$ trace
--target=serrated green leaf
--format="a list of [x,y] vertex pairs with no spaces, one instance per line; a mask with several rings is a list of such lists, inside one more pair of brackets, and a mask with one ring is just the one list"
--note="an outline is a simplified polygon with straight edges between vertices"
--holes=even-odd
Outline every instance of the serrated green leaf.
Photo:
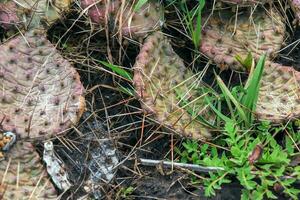
[[240,168],[237,172],[237,177],[241,184],[242,185],[247,189],[249,190],[253,190],[256,186],[258,184],[254,181],[251,180],[255,177],[251,174],[251,172],[250,167],[246,167],[248,168]]
[[263,190],[262,191],[259,187],[259,189],[253,191],[251,197],[252,195],[252,199],[259,200],[263,200],[264,195]]
[[277,199],[277,198],[270,190],[266,190],[266,196],[270,199]]
[[251,199],[250,196],[250,191],[248,190],[243,189],[242,191],[241,200],[247,200]]
[[205,190],[204,195],[207,197],[215,196],[216,195],[215,191],[212,186],[213,185],[207,185],[209,186],[205,187]]
[[296,180],[295,178],[287,178],[283,180],[282,180],[281,184],[285,186],[289,186],[293,184]]

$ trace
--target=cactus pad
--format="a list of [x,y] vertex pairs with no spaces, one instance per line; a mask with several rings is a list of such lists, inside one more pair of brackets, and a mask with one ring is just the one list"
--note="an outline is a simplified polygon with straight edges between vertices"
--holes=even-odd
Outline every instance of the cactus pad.
[[[184,136],[191,137],[198,139],[207,139],[211,137],[210,132],[207,127],[202,124],[198,121],[197,117],[202,116],[207,116],[207,106],[204,102],[204,95],[198,94],[196,88],[200,91],[201,83],[199,74],[195,74],[185,66],[181,58],[175,53],[166,37],[161,32],[157,32],[147,38],[137,58],[134,68],[134,84],[137,96],[141,102],[143,108],[147,113],[152,114],[155,119],[161,124],[173,131]],[[189,113],[191,110],[193,114]]]
[[10,131],[17,134],[21,138],[45,138],[50,137],[62,132],[78,121],[84,109],[83,87],[78,74],[68,61],[63,58],[46,38],[43,31],[34,30],[26,33],[25,36],[18,36],[12,39],[0,46],[0,86],[1,90],[0,95],[0,116],[1,124],[0,128],[5,131]]
[[241,14],[237,16],[237,20],[235,20],[235,13],[228,10],[222,10],[222,12],[216,12],[213,16],[208,19],[208,23],[203,27],[201,44],[200,47],[201,52],[214,61],[222,69],[232,68],[236,70],[245,70],[240,63],[235,60],[235,56],[239,55],[243,58],[245,58],[250,50],[254,57],[258,57],[264,53],[268,53],[268,59],[273,58],[281,47],[285,38],[285,26],[283,19],[277,11],[273,10],[266,11],[256,7],[255,12],[251,14],[250,10],[246,11],[246,10]]
[[11,150],[7,155],[6,160],[0,161],[0,198],[3,199],[57,199],[57,195],[55,189],[49,179],[40,161],[38,153],[35,150],[32,144],[28,142],[18,142]]
[[13,2],[10,2],[6,3],[0,3],[0,24],[5,30],[14,29],[16,25],[17,26],[20,25],[21,22],[16,12],[17,11],[17,7],[15,3]]
[[41,0],[24,0],[12,1],[12,0],[4,3],[0,3],[0,25],[7,29],[16,25],[22,25],[28,28],[38,28],[42,25],[49,26],[61,18],[63,13],[68,10],[73,0],[61,0],[57,1]]
[[[110,30],[113,34],[119,33],[121,30],[123,36],[133,38],[143,37],[148,34],[160,28],[162,17],[163,15],[162,8],[159,3],[154,3],[150,1],[144,5],[138,11],[134,11],[134,6],[133,1],[111,0],[109,1],[105,0],[95,5],[96,0],[81,0],[81,4],[83,8],[89,7],[88,14],[92,21],[97,24],[104,26],[106,21],[105,13],[108,12],[107,18]],[[123,6],[123,12],[121,11]],[[94,4],[94,6],[90,6]]]
[[267,62],[265,66],[265,70],[262,78],[256,112],[258,120],[269,120],[275,123],[279,123],[284,122],[295,119],[300,117],[300,73],[292,68],[269,62]]
[[300,22],[300,0],[289,0],[289,4],[294,12],[295,13],[296,21],[298,21],[299,24]]

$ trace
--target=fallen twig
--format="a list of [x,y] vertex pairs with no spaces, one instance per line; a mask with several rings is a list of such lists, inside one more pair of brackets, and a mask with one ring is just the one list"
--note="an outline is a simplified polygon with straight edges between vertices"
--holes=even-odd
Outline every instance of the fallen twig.
[[144,159],[142,158],[138,160],[141,162],[139,163],[145,166],[155,166],[160,164],[166,167],[178,167],[187,169],[192,170],[196,172],[206,172],[204,173],[219,171],[219,170],[224,171],[224,168],[220,167],[207,167],[194,164],[181,163],[168,161],[158,160]]

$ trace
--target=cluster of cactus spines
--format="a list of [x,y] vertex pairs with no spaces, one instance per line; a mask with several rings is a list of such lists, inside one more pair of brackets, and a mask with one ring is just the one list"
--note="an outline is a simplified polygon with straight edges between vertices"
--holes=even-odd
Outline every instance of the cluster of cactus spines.
[[265,68],[262,80],[259,94],[259,98],[257,104],[256,115],[259,120],[267,120],[271,121],[275,123],[280,123],[299,118],[300,114],[300,72],[296,71],[292,67],[282,66],[282,65],[270,62],[266,62]]
[[[207,116],[208,112],[207,106],[205,104],[204,96],[199,95],[195,89],[195,87],[201,87],[201,81],[197,78],[200,78],[190,70],[186,68],[181,58],[176,54],[167,38],[161,33],[161,32],[157,32],[152,35],[148,36],[136,60],[134,67],[134,78],[133,82],[136,90],[136,94],[140,101],[143,109],[150,114],[161,124],[170,130],[187,137],[191,137],[199,139],[209,139],[211,136],[209,129],[198,121],[197,116],[200,115]],[[211,116],[206,119],[212,120],[213,114]],[[194,115],[188,112],[188,110],[193,111]]]
[[6,160],[1,161],[0,168],[0,198],[3,199],[44,199],[57,199],[57,194],[55,189],[48,177],[46,171],[44,170],[38,154],[35,150],[34,146],[30,143],[21,141],[14,145],[9,152]]
[[296,20],[298,23],[299,25],[300,21],[300,0],[289,0],[289,4],[294,12]]
[[61,18],[63,13],[68,10],[73,0],[48,1],[50,0],[23,0],[13,1],[11,0],[4,3],[0,3],[0,23],[5,29],[9,29],[17,25],[24,27],[27,29],[46,27],[48,27]]
[[220,13],[216,11],[208,20],[208,21],[203,28],[200,48],[201,52],[211,59],[222,69],[226,69],[229,67],[235,70],[246,70],[241,64],[236,61],[235,56],[238,55],[245,58],[250,51],[254,57],[258,57],[264,53],[268,53],[268,58],[270,59],[274,57],[280,49],[285,39],[285,26],[282,16],[275,10],[270,10],[268,13],[257,7],[254,12],[244,9],[243,14],[235,16],[237,14],[229,9],[223,10]]
[[0,119],[4,119],[0,127],[5,131],[10,131],[17,134],[18,138],[45,139],[63,132],[72,125],[76,123],[82,114],[84,109],[83,87],[80,81],[79,75],[69,62],[62,57],[55,48],[46,38],[43,31],[34,30],[27,32],[24,36],[18,36],[0,46],[0,53],[1,57],[0,64],[0,86],[1,90],[0,97]]
[[122,36],[136,39],[145,37],[146,35],[159,29],[161,25],[163,16],[162,8],[160,4],[150,1],[145,4],[137,11],[134,10],[133,1],[113,0],[104,0],[99,3],[95,0],[81,0],[81,5],[83,9],[89,8],[88,10],[88,14],[92,22],[104,26],[107,22],[109,30],[112,34],[117,34],[121,32]]

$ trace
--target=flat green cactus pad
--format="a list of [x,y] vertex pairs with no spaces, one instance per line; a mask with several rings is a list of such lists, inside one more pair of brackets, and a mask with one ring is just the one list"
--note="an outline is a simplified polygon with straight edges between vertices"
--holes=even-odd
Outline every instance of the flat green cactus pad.
[[47,39],[43,31],[34,30],[13,38],[0,46],[0,86],[1,90],[0,95],[0,121],[2,122],[0,128],[4,131],[10,131],[18,135],[19,138],[44,139],[51,137],[57,134],[62,133],[73,124],[77,122],[84,111],[85,105],[83,95],[84,89],[80,81],[79,75],[69,62],[63,58],[51,43]]
[[50,180],[47,176],[47,174],[43,167],[42,163],[40,161],[38,153],[35,150],[32,144],[28,142],[18,142],[10,151],[7,155],[5,160],[0,161],[0,198],[6,200],[20,199],[24,200],[31,199],[35,200],[50,199],[57,199],[57,194]]
[[257,106],[256,112],[258,120],[268,120],[277,123],[285,122],[296,119],[300,117],[300,73],[292,68],[269,62],[267,62],[265,68],[261,84]]
[[98,25],[105,26],[107,20],[108,24],[110,24],[109,31],[114,35],[118,35],[120,32],[122,36],[138,39],[136,38],[142,38],[155,31],[159,29],[162,23],[163,17],[163,11],[162,7],[159,3],[152,1],[147,2],[136,12],[133,1],[113,0],[108,1],[106,0],[101,1],[93,0],[81,0],[81,4],[84,9],[88,8],[88,14],[91,20]]
[[64,12],[68,11],[71,4],[73,0],[61,0],[57,1],[41,0],[19,0],[15,1],[9,0],[4,3],[0,3],[0,24],[6,29],[12,29],[16,26],[28,28],[43,28],[48,27],[62,17]]
[[271,9],[267,11],[260,8],[256,8],[253,14],[249,10],[245,10],[236,16],[236,13],[229,10],[215,11],[214,15],[208,18],[206,17],[203,21],[208,20],[203,28],[200,49],[200,51],[213,61],[222,69],[233,68],[231,69],[245,71],[245,68],[241,64],[236,61],[235,56],[238,55],[245,59],[249,51],[256,58],[264,53],[268,53],[268,58],[270,59],[276,56],[277,53],[280,49],[285,39],[285,25],[281,16],[276,10]]
[[175,53],[166,37],[161,32],[156,32],[156,33],[148,37],[144,43],[139,55],[134,66],[134,84],[138,98],[140,99],[143,109],[150,114],[161,124],[179,134],[183,136],[196,138],[197,139],[209,139],[211,136],[210,130],[196,119],[200,116],[206,116],[208,119],[213,120],[213,115],[207,116],[208,112],[208,107],[204,102],[204,94],[198,93],[201,88],[201,78],[199,74],[195,74],[185,66],[181,58]]

